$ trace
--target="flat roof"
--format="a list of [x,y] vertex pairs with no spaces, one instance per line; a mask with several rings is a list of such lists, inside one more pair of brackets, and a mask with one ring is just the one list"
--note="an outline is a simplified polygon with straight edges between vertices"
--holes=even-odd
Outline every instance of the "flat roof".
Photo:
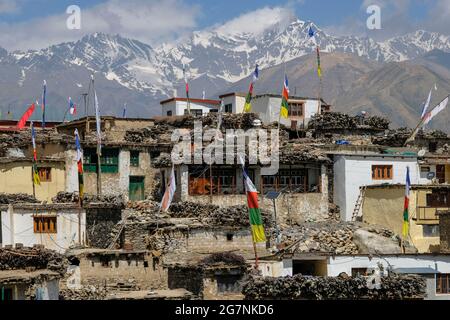
[[[199,103],[212,104],[216,105],[220,105],[220,100],[205,99],[191,98],[189,100],[190,102]],[[187,101],[187,98],[173,97],[168,99],[160,101],[161,106],[162,105],[173,101]]]
[[222,98],[230,96],[235,96],[246,97],[247,95],[247,93],[241,92],[229,92],[231,93],[227,93],[220,95],[219,94],[219,98]]
[[50,278],[59,278],[63,277],[58,273],[47,269],[39,269],[34,271],[28,272],[24,269],[16,269],[14,270],[4,270],[0,271],[0,283],[17,283],[28,282],[36,278],[43,276]]
[[[84,117],[76,119],[71,121],[60,123],[56,126],[57,128],[74,126],[85,123],[87,121],[92,122],[90,121],[95,122],[96,120],[95,116],[87,116],[89,117]],[[132,122],[137,121],[141,121],[154,122],[153,118],[126,118],[111,116],[100,116],[101,120],[111,120],[128,121]]]
[[392,158],[408,158],[413,159],[418,157],[417,155],[407,154],[390,154],[378,153],[364,152],[352,153],[348,152],[328,151],[325,153],[338,156],[355,157],[371,157]]

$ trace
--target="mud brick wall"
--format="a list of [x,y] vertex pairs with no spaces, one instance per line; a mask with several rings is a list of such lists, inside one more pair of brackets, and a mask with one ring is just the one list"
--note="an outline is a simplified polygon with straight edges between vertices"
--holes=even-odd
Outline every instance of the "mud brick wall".
[[161,289],[167,288],[167,270],[163,268],[162,264],[158,258],[154,257],[151,254],[141,253],[124,254],[94,255],[85,256],[80,259],[80,279],[82,285],[93,285],[96,287],[103,287],[120,289],[123,286],[127,286],[134,290]]
[[111,233],[114,227],[121,219],[121,209],[86,209],[86,226],[87,240],[90,247],[99,248],[107,248],[110,244],[112,240],[111,237]]
[[440,242],[440,251],[443,253],[450,253],[450,210],[449,212],[441,213],[439,216],[439,222]]

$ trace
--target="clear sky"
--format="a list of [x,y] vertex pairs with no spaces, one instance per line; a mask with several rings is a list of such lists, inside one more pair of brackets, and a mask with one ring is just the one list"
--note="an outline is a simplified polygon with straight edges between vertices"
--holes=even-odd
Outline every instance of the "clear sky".
[[[22,0],[0,0],[0,46],[9,50],[35,48],[41,48],[51,44],[78,39],[85,34],[95,32],[119,33],[153,44],[174,40],[195,30],[200,30],[238,18],[247,17],[248,24],[259,23],[248,19],[253,12],[264,19],[270,18],[273,12],[279,14],[282,20],[287,11],[303,20],[311,20],[327,32],[338,35],[366,35],[380,39],[406,33],[421,28],[450,35],[450,0],[284,0],[233,0],[223,1],[201,0]],[[367,14],[365,9],[372,4],[380,5],[381,11],[382,30],[369,32],[366,27]],[[81,9],[82,30],[67,30],[65,23],[68,16],[65,11],[69,5],[78,5]],[[246,21],[242,19],[239,23],[245,28]],[[283,15],[279,11],[270,11],[282,7]]]

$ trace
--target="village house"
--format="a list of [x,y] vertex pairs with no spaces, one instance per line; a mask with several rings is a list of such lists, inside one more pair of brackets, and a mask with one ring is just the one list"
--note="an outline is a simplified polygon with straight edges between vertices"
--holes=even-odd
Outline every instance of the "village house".
[[[120,195],[126,200],[134,201],[146,199],[153,189],[155,172],[151,165],[151,154],[156,150],[155,143],[148,143],[129,141],[128,131],[141,131],[153,125],[154,119],[127,119],[111,117],[101,117],[102,141],[102,153],[100,158],[101,166],[101,191],[103,196]],[[98,194],[98,161],[95,136],[96,126],[94,116],[80,119],[57,126],[58,133],[72,134],[76,128],[82,138],[84,178],[85,193]]]
[[426,300],[450,300],[450,256],[447,254],[432,254],[428,253],[416,254],[385,254],[381,253],[376,255],[357,254],[351,255],[334,255],[315,253],[299,253],[289,257],[287,256],[282,259],[266,258],[261,258],[258,267],[264,277],[279,277],[290,276],[298,274],[314,276],[332,277],[336,277],[343,273],[353,277],[360,276],[371,277],[375,279],[394,273],[401,274],[410,274],[419,275],[425,278],[426,282]]
[[54,204],[24,203],[16,203],[18,204],[0,205],[1,214],[0,219],[1,224],[0,241],[3,245],[13,245],[20,244],[30,247],[37,245],[62,253],[71,246],[82,245],[86,243],[86,211],[79,207],[78,203]]
[[407,167],[409,167],[411,184],[417,184],[419,181],[419,166],[417,160],[417,154],[413,151],[402,151],[393,153],[369,151],[355,147],[354,151],[332,151],[328,153],[333,156],[334,188],[334,203],[340,207],[341,216],[341,220],[346,221],[351,221],[359,216],[361,204],[364,198],[364,186],[368,186],[376,184],[394,184],[405,183]]
[[[280,123],[291,129],[306,128],[309,121],[314,115],[330,111],[331,106],[321,99],[320,101],[316,98],[311,98],[290,96],[288,102],[288,118],[280,118],[280,108],[282,99],[282,95],[270,94],[263,94],[252,97],[252,108],[251,112],[257,113],[263,123],[268,124],[280,121]],[[230,93],[219,96],[219,98],[223,100],[224,106],[224,112],[231,113],[242,113],[244,108],[246,94],[235,92],[237,93]]]
[[[419,252],[423,253],[430,252],[440,252],[440,240],[439,223],[440,213],[450,211],[450,185],[422,185],[412,184],[410,192],[409,209],[410,221],[409,236],[412,242]],[[362,221],[370,224],[382,226],[391,230],[398,234],[402,233],[405,188],[405,184],[380,184],[365,187],[365,192],[362,208]]]
[[118,291],[125,290],[125,291],[164,288],[167,286],[167,270],[163,269],[162,264],[152,255],[150,251],[143,250],[106,249],[86,248],[69,250],[66,254],[70,263],[68,271],[68,276],[65,282],[67,288],[71,289],[78,290],[91,285],[97,288],[104,288],[108,290]]
[[40,181],[40,185],[33,185],[32,173],[33,161],[33,150],[31,140],[31,130],[27,129],[21,130],[10,128],[1,131],[1,140],[3,147],[0,151],[0,193],[24,193],[32,195],[34,193],[37,199],[41,201],[51,202],[53,197],[60,191],[74,191],[77,186],[76,166],[75,151],[68,147],[71,142],[67,136],[55,134],[54,129],[36,129],[36,143],[37,161],[36,165]]
[[[260,208],[273,211],[273,202],[265,196],[271,191],[279,192],[280,195],[276,203],[279,222],[288,222],[312,220],[318,220],[328,218],[330,189],[328,177],[330,172],[330,160],[318,150],[311,150],[303,146],[297,150],[295,146],[285,148],[298,156],[286,157],[285,161],[281,160],[278,172],[274,175],[261,175],[261,165],[249,165],[246,169],[250,178],[253,182],[260,194]],[[186,201],[223,206],[245,205],[247,200],[245,190],[242,169],[241,165],[189,165],[175,165],[177,188],[174,198],[175,201]],[[170,168],[162,168],[163,191],[165,189],[166,181],[170,176]]]
[[[162,111],[161,112],[161,116],[179,116],[186,115],[188,111],[188,99],[186,98],[172,97],[174,98],[167,99],[160,102]],[[207,114],[211,112],[218,112],[220,105],[220,100],[190,98],[189,103],[190,111],[193,116],[202,116]]]
[[0,246],[0,301],[13,300],[59,300],[59,292],[60,294],[59,282],[65,271],[63,260],[61,255],[53,251],[44,249],[41,246],[27,247],[18,244],[14,247],[10,245]]

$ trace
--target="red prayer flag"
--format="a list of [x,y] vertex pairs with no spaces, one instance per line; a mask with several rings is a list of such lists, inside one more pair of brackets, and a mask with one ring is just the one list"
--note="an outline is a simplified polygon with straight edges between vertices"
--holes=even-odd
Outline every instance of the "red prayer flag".
[[23,115],[21,119],[18,121],[17,125],[18,129],[20,129],[24,128],[27,121],[31,116],[34,111],[35,107],[35,106],[34,102],[26,111]]

